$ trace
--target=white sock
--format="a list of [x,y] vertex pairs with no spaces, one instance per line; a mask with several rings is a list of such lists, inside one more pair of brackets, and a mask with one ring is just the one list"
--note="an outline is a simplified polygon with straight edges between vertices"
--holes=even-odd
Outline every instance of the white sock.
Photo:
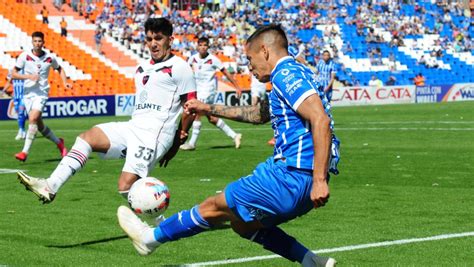
[[236,137],[236,133],[221,119],[218,119],[216,126],[220,129],[228,136],[232,139],[234,139]]
[[40,131],[42,135],[56,144],[58,144],[60,142],[59,138],[56,137],[54,133],[50,130],[48,126],[44,125],[44,128]]
[[200,133],[200,130],[202,125],[201,121],[194,121],[192,125],[192,134],[191,138],[189,142],[190,145],[195,146]]
[[47,184],[55,194],[63,184],[72,176],[78,171],[83,168],[92,150],[91,146],[85,141],[81,138],[77,137],[75,142],[73,146],[66,156],[64,157],[51,175],[47,180]]
[[301,264],[304,267],[312,267],[316,266],[316,264],[313,259],[313,258],[315,255],[312,251],[308,251],[305,255]]
[[142,233],[142,240],[147,246],[154,247],[159,246],[161,243],[156,240],[155,237],[154,232],[154,228],[150,228],[148,229]]
[[28,153],[35,138],[36,134],[38,131],[38,126],[35,124],[29,124],[26,137],[25,140],[24,146],[22,152]]

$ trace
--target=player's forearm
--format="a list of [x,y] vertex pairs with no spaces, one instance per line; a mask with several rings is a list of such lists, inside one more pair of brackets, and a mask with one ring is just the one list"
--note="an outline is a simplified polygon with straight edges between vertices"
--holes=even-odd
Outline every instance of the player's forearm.
[[270,116],[268,102],[263,102],[253,106],[240,106],[236,107],[219,105],[210,105],[209,111],[207,112],[209,116],[210,115],[218,117],[230,119],[235,121],[251,123],[258,124],[262,124],[270,121]]
[[313,141],[314,147],[314,162],[313,181],[323,181],[326,179],[329,163],[330,146],[331,140],[330,120],[327,116],[321,115],[311,121]]
[[63,84],[67,84],[67,77],[65,72],[64,69],[61,68],[60,72],[60,76],[63,82]]
[[13,72],[12,75],[12,79],[21,80],[26,80],[31,78],[31,75],[27,74],[20,74],[17,72]]

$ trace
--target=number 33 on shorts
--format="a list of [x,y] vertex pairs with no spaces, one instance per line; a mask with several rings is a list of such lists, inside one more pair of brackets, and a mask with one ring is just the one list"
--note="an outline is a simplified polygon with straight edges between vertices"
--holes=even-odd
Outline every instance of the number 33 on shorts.
[[142,146],[138,146],[138,151],[133,155],[137,158],[141,158],[147,161],[150,161],[152,158],[154,154],[155,150],[153,149],[147,148]]

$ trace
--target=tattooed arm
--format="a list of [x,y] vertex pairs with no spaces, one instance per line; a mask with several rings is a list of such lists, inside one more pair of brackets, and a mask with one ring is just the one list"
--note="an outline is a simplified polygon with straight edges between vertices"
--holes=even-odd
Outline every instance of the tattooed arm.
[[245,122],[257,124],[263,124],[270,121],[269,105],[267,101],[261,101],[258,105],[254,106],[239,106],[209,105],[196,100],[192,100],[185,103],[185,108],[187,113],[196,113],[206,115],[210,115],[222,118],[225,118],[241,122]]

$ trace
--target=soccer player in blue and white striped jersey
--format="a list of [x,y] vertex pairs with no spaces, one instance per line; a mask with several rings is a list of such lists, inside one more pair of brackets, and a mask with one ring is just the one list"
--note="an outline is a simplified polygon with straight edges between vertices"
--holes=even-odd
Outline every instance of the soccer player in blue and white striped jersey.
[[335,79],[336,71],[336,66],[334,62],[331,57],[329,50],[325,50],[322,55],[322,59],[317,63],[316,68],[319,75],[319,81],[324,87],[324,91],[328,99],[328,101],[331,101],[332,97],[332,87]]
[[269,96],[269,106],[266,102],[253,106],[234,107],[205,104],[196,100],[188,101],[185,105],[187,112],[206,114],[251,123],[264,123],[271,120],[276,139],[274,155],[256,167],[252,174],[241,178],[227,185],[223,193],[210,197],[200,204],[188,210],[183,210],[162,221],[155,229],[145,224],[128,208],[124,206],[119,207],[117,213],[120,225],[132,240],[135,247],[141,255],[148,255],[160,245],[195,235],[229,221],[233,230],[242,237],[263,246],[263,248],[294,262],[298,262],[303,266],[334,266],[336,262],[331,258],[316,255],[278,226],[305,214],[315,208],[323,207],[329,199],[328,175],[333,157],[331,151],[333,121],[330,111],[330,106],[320,84],[316,80],[316,75],[310,69],[299,63],[287,53],[288,43],[285,33],[280,26],[271,24],[256,30],[248,39],[245,47],[252,74],[261,82],[271,82],[273,88]]
[[26,110],[23,99],[24,84],[23,80],[12,79],[10,70],[7,76],[7,82],[4,87],[4,91],[8,91],[9,87],[13,85],[13,89],[12,96],[15,110],[18,116],[17,120],[19,129],[17,134],[15,140],[25,139],[26,135],[25,127],[26,115]]

